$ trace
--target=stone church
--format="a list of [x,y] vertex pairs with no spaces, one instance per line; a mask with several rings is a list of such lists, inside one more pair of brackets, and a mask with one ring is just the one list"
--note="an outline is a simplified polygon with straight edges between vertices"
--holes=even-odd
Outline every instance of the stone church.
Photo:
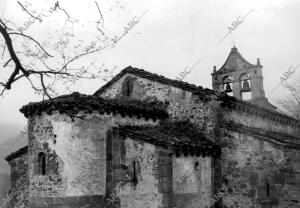
[[51,101],[35,102],[22,107],[20,111],[28,118],[28,145],[6,157],[11,167],[11,181],[12,185],[10,207],[19,207],[23,205],[34,208],[81,208],[85,207],[114,208],[208,208],[212,207],[269,208],[300,208],[300,121],[278,112],[265,96],[263,84],[262,66],[258,58],[256,64],[251,64],[242,57],[235,46],[222,67],[213,69],[212,76],[213,90],[176,80],[171,79],[139,69],[128,66],[92,95],[74,93],[57,97]]

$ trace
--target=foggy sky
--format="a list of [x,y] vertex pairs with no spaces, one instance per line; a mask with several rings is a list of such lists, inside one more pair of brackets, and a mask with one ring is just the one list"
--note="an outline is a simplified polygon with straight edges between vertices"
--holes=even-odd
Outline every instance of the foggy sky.
[[[256,0],[174,0],[153,0],[149,1],[133,0],[123,0],[110,12],[107,0],[98,0],[105,22],[110,29],[123,28],[123,24],[112,20],[120,15],[126,23],[135,16],[139,16],[149,9],[140,21],[115,47],[105,51],[97,57],[97,64],[103,64],[110,69],[115,68],[114,75],[129,65],[174,79],[186,68],[201,60],[183,80],[191,83],[205,87],[211,88],[211,75],[214,65],[219,69],[225,61],[234,44],[244,58],[254,65],[258,57],[263,65],[264,85],[265,92],[271,103],[275,104],[274,99],[283,98],[287,91],[283,86],[270,93],[280,82],[280,76],[291,67],[300,64],[299,54],[300,50],[300,31],[299,27],[300,13],[300,1]],[[4,98],[0,98],[0,126],[4,124],[14,125],[21,129],[26,123],[26,119],[19,111],[20,107],[33,101],[38,101],[43,99],[35,94],[26,81],[22,81],[15,84],[12,89],[5,94]],[[64,0],[59,2],[71,15],[82,20],[81,30],[88,35],[95,32],[94,23],[97,19],[99,14],[96,7],[94,1],[80,1]],[[0,0],[0,15],[13,21],[20,27],[30,16],[22,10],[16,1]],[[43,41],[42,31],[47,31],[55,36],[55,26],[58,22],[63,21],[63,14],[59,11],[51,15],[46,21],[32,25],[25,33],[36,37],[39,41]],[[71,90],[87,94],[92,94],[106,82],[100,80],[82,81]],[[56,1],[35,1],[26,1],[31,3],[31,7],[39,11],[49,8]],[[254,10],[229,34],[228,28],[239,17],[244,17],[250,10]],[[300,73],[298,69],[293,76],[299,77]],[[228,34],[223,41],[219,42],[226,34]]]

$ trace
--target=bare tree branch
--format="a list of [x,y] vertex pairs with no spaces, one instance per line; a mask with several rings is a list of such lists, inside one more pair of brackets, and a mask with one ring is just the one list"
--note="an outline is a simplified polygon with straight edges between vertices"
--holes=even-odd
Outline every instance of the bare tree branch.
[[12,59],[11,57],[3,66],[5,68],[7,65]]
[[5,52],[6,46],[6,41],[3,47],[3,50],[1,58],[3,58]]
[[[13,60],[15,64],[15,68],[9,79],[6,84],[6,88],[9,89],[11,89],[11,84],[12,84],[15,77],[19,72],[20,71],[22,71],[25,76],[29,76],[28,72],[25,70],[20,62],[20,61],[15,52],[12,43],[12,41],[6,29],[7,28],[4,23],[1,21],[2,24],[0,24],[0,32],[2,35],[7,45],[8,50],[10,54],[11,59]],[[4,26],[2,25],[4,24]]]
[[17,1],[18,3],[26,13],[27,13],[32,17],[35,19],[40,20],[38,21],[42,22],[42,19],[40,18],[38,18],[31,14],[19,1]]
[[285,83],[285,86],[289,93],[288,94],[285,98],[282,99],[277,102],[279,106],[283,109],[283,112],[288,114],[294,117],[295,118],[300,120],[300,86],[295,84],[291,85],[287,83]]
[[100,17],[102,21],[99,20],[98,23],[100,23],[100,21],[103,27],[104,23],[104,19],[99,6],[96,0],[95,3],[99,12],[100,16]]
[[58,1],[55,3],[54,11],[57,7],[58,8],[61,10],[67,15],[68,19],[71,19],[69,15],[65,9],[61,8]]
[[22,33],[12,32],[7,34],[12,35],[20,35],[25,37],[33,41],[43,50],[45,54],[51,57],[54,57],[48,53],[40,44],[40,43],[31,37]]
[[[10,90],[13,83],[25,78],[29,81],[32,88],[35,91],[39,94],[42,94],[50,99],[54,95],[56,95],[61,83],[67,90],[80,79],[94,79],[100,75],[100,72],[93,72],[93,70],[97,70],[97,68],[87,70],[84,66],[74,67],[71,65],[88,55],[94,54],[112,46],[115,44],[101,42],[102,44],[98,45],[96,40],[85,46],[82,44],[82,40],[74,37],[73,24],[71,20],[71,31],[65,31],[66,22],[70,20],[71,18],[67,11],[60,6],[58,0],[50,10],[52,12],[58,8],[64,12],[68,18],[63,27],[61,37],[57,43],[53,43],[53,45],[48,41],[44,44],[40,44],[40,42],[31,36],[20,32],[10,31],[11,29],[5,24],[10,21],[0,20],[0,32],[4,39],[2,58],[8,55],[8,58],[4,61],[3,66],[7,69],[6,71],[10,70],[7,79],[1,80],[0,85],[2,91],[0,95],[3,95],[4,91]],[[97,2],[95,2],[100,16],[98,23],[99,27],[105,22],[99,6]],[[73,44],[73,40],[78,41],[79,46],[75,45],[74,49],[82,46],[83,51],[73,50],[69,47]],[[17,2],[22,8],[26,12],[33,18],[37,19],[21,2]],[[25,37],[19,42],[13,42],[12,35]],[[50,62],[44,58],[57,56],[56,60],[52,59]],[[53,54],[50,54],[47,45],[53,49]],[[18,47],[20,45],[22,50],[15,50],[14,47]],[[70,49],[73,55],[68,55],[70,50]],[[31,57],[31,62],[27,59]],[[9,53],[6,54],[6,48]],[[13,25],[15,23],[9,22]]]

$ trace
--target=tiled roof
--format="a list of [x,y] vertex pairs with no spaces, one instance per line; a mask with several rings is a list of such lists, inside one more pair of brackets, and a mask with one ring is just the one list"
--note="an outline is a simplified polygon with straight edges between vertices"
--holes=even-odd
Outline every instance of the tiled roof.
[[71,113],[74,115],[80,111],[83,111],[87,113],[92,113],[92,111],[98,111],[101,113],[106,112],[110,113],[110,112],[114,113],[119,112],[120,114],[135,115],[139,117],[151,118],[156,119],[156,118],[163,119],[168,117],[168,113],[166,112],[164,104],[160,102],[148,102],[137,100],[115,99],[106,99],[99,97],[88,95],[81,94],[77,92],[75,92],[69,95],[65,95],[54,98],[51,100],[47,100],[40,102],[29,103],[29,104],[24,106],[19,110],[27,117],[36,114],[40,115],[43,111],[50,115],[52,111],[57,110],[61,113]]
[[185,155],[191,154],[192,155],[200,155],[205,156],[212,155],[216,155],[220,153],[220,149],[215,143],[208,139],[202,131],[196,126],[188,121],[174,121],[166,120],[155,126],[135,126],[125,125],[114,128],[119,131],[121,135],[126,136],[138,140],[142,140],[149,143],[168,149],[174,150],[177,156],[182,153]]
[[[155,74],[156,73],[151,73],[142,69],[134,68],[132,66],[128,66],[119,73],[112,79],[94,93],[94,95],[98,95],[102,93],[104,91],[111,86],[124,75],[124,74],[129,73],[133,75],[139,76],[139,77],[154,81],[164,84],[179,88],[184,90],[191,91],[196,91],[200,89],[203,90],[203,88],[204,87],[193,85],[195,84],[190,84],[186,82],[176,80],[167,78],[163,76]],[[206,88],[204,90],[213,91],[213,90]]]

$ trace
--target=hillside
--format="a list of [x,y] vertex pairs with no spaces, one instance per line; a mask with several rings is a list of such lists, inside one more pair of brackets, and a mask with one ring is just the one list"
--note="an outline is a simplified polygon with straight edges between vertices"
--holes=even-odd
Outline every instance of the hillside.
[[18,125],[4,123],[0,123],[0,144],[1,144],[7,140],[9,138],[15,137],[18,133],[20,131],[20,127],[16,126]]

